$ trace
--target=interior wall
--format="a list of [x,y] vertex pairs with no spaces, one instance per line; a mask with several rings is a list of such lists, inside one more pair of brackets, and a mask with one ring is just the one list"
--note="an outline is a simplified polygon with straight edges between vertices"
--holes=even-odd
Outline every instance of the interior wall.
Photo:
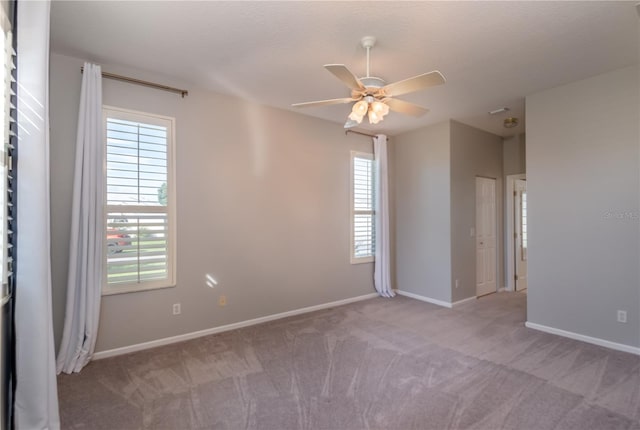
[[[340,125],[287,111],[266,107],[191,87],[187,97],[111,80],[103,80],[103,102],[108,105],[176,117],[177,207],[177,286],[172,288],[108,296],[103,296],[99,332],[96,351],[102,351],[362,295],[374,292],[372,281],[373,264],[351,265],[349,261],[349,190],[350,150],[372,152],[370,138],[345,134]],[[51,195],[53,297],[56,343],[60,342],[65,308],[73,167],[82,60],[52,53],[51,58]],[[103,67],[107,71],[178,86],[186,85],[168,78],[112,65]],[[220,283],[213,290],[205,285],[205,274],[210,274]],[[172,303],[182,304],[182,315],[172,316]],[[219,308],[217,299],[223,293],[227,298],[227,305]]]
[[[496,179],[496,229],[497,265],[496,272],[497,288],[504,287],[503,216],[503,142],[501,137],[455,121],[451,121],[451,274],[452,302],[476,296],[476,237],[470,233],[473,228],[475,232],[476,220],[475,211],[476,177],[481,176]],[[460,280],[456,289],[455,279]]]
[[525,133],[505,138],[503,139],[503,164],[504,178],[508,175],[521,174],[526,173],[526,136]]
[[389,220],[390,252],[391,259],[390,264],[391,287],[395,289],[397,284],[397,271],[395,255],[397,251],[396,246],[396,210],[395,187],[396,162],[395,151],[395,145],[393,145],[394,138],[388,137],[387,154],[388,183],[389,191],[388,195],[389,213]]
[[503,274],[504,278],[504,285],[506,289],[511,291],[515,289],[514,282],[514,268],[510,268],[509,264],[514,265],[515,261],[513,231],[509,232],[509,227],[513,229],[514,218],[513,197],[508,195],[512,190],[509,185],[507,176],[512,175],[526,175],[526,133],[503,138],[503,188],[504,208],[503,215],[504,219],[503,236],[503,242],[504,256],[503,260],[504,268]]
[[[528,293],[528,321],[534,323],[627,345],[640,346],[640,282],[638,270],[640,238],[639,192],[640,168],[639,157],[640,125],[639,71],[636,65],[527,96],[527,174],[529,206]],[[617,310],[627,310],[627,323],[617,322]]]
[[396,245],[396,287],[401,290],[433,299],[447,302],[451,302],[450,192],[450,127],[449,120],[435,125],[395,136],[393,140],[395,160],[395,223]]

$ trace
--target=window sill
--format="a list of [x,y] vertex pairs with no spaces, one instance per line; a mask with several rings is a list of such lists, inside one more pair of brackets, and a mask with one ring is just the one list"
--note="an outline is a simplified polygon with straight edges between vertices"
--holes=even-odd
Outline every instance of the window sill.
[[368,263],[372,263],[376,260],[375,259],[374,257],[365,257],[357,258],[351,257],[350,262],[352,265]]
[[147,285],[133,284],[118,286],[103,286],[101,294],[103,296],[105,296],[121,294],[137,292],[162,289],[171,288],[176,287],[176,283],[171,283],[169,284],[153,284]]

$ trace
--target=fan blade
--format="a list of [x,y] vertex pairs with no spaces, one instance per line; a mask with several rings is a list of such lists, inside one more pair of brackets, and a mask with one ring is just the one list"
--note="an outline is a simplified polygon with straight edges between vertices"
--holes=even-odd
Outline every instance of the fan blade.
[[421,116],[429,112],[429,110],[415,104],[411,103],[398,99],[391,98],[387,98],[382,101],[388,105],[390,110],[401,113],[410,115],[416,117]]
[[386,85],[383,89],[385,96],[396,96],[422,90],[434,86],[440,85],[445,83],[445,77],[438,71],[434,71],[427,73],[400,81]]
[[353,90],[364,90],[365,88],[358,78],[344,65],[340,64],[328,64],[323,66],[335,76],[339,79],[349,88]]
[[292,104],[292,107],[315,107],[328,105],[339,104],[344,104],[360,100],[359,99],[349,98],[339,98],[337,99],[332,99],[319,101],[307,102]]

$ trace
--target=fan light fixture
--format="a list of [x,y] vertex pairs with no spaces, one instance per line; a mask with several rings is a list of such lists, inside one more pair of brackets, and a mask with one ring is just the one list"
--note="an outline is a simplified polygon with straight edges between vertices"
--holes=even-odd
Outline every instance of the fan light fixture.
[[384,103],[377,101],[371,95],[362,100],[354,104],[351,112],[349,116],[349,120],[357,122],[359,124],[361,123],[365,115],[367,115],[370,123],[375,124],[379,123],[389,112],[389,107]]

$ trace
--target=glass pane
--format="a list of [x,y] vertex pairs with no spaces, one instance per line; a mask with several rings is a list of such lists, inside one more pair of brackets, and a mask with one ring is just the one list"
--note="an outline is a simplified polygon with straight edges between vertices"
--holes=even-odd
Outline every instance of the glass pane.
[[354,213],[353,224],[353,258],[364,258],[374,256],[375,236],[374,209],[375,209],[374,165],[374,160],[362,157],[354,156],[353,161],[353,200],[352,205]]
[[527,192],[523,190],[521,198],[521,222],[522,230],[521,234],[522,242],[522,248],[525,249],[527,248]]
[[107,280],[108,284],[127,283],[133,283],[150,280],[163,280],[168,278],[168,226],[166,213],[109,212],[107,216]]
[[354,253],[354,257],[359,258],[373,256],[373,242],[372,238],[373,228],[373,214],[358,214],[354,216],[354,230],[353,237],[354,241],[353,245]]
[[354,210],[373,210],[373,160],[355,157],[353,163],[354,163],[353,172],[354,176],[353,181]]
[[167,127],[112,118],[107,118],[107,148],[106,152],[107,170],[107,205],[167,205],[167,180],[168,176],[167,153],[168,146],[167,137]]

